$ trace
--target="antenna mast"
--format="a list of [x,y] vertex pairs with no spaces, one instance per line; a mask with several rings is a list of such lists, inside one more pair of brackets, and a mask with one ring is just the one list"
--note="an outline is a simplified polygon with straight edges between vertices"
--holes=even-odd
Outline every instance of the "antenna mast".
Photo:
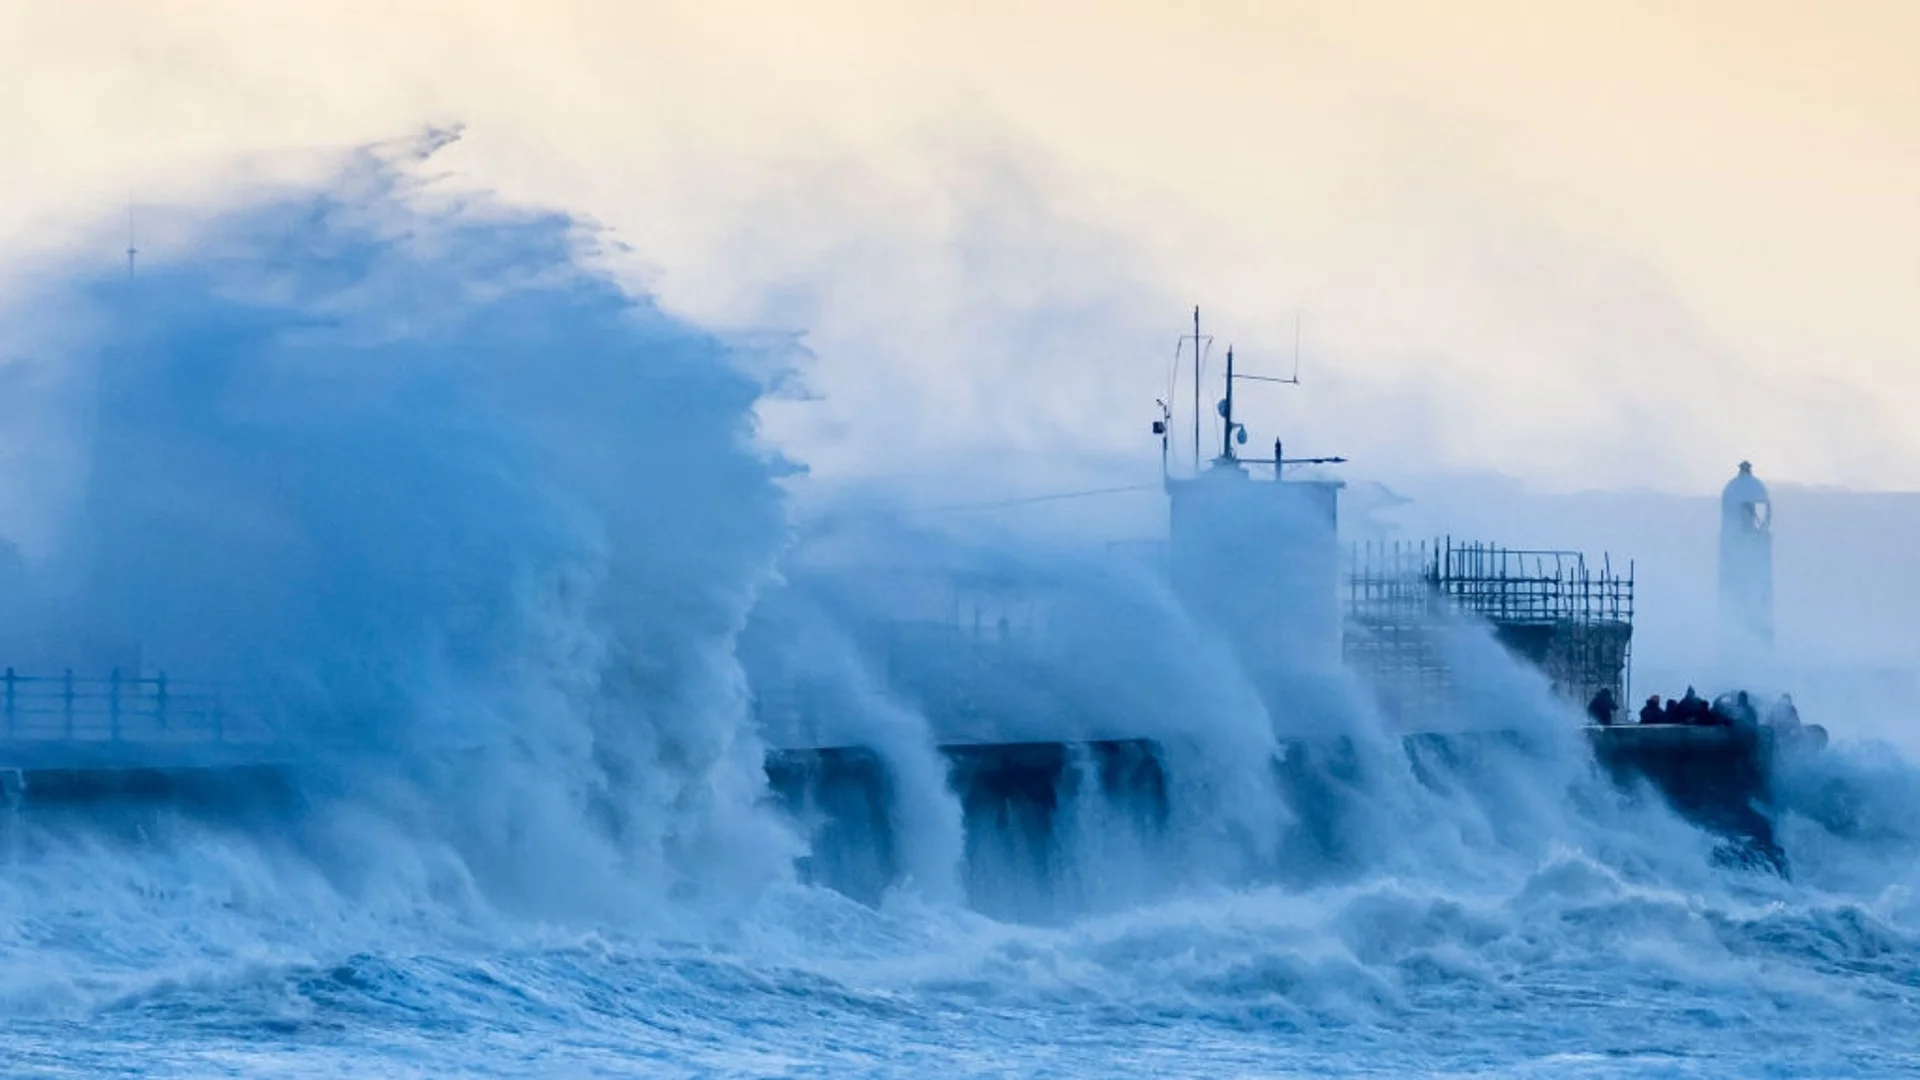
[[1231,462],[1234,458],[1232,443],[1235,431],[1233,412],[1234,355],[1230,344],[1226,353],[1226,394],[1221,406],[1221,415],[1223,419],[1223,429],[1221,462]]
[[[1276,479],[1280,479],[1286,466],[1306,464],[1337,464],[1346,461],[1341,457],[1285,458],[1282,441],[1275,439],[1273,459],[1240,459],[1234,449],[1236,441],[1245,442],[1246,430],[1234,417],[1234,383],[1240,379],[1297,386],[1301,383],[1299,371],[1300,362],[1301,320],[1296,311],[1294,373],[1288,377],[1236,372],[1233,348],[1229,346],[1226,356],[1225,397],[1216,404],[1222,422],[1221,453],[1215,465],[1241,468],[1246,464],[1273,465]],[[1170,391],[1177,386],[1179,357],[1189,339],[1194,343],[1193,454],[1194,477],[1199,477],[1201,466],[1201,427],[1202,362],[1205,348],[1212,340],[1202,333],[1199,305],[1193,308],[1193,332],[1178,339],[1169,385]],[[1160,418],[1152,423],[1152,431],[1161,437],[1163,483],[1169,482],[1169,452],[1172,406],[1176,395],[1170,392],[1168,399],[1156,401],[1161,411]]]
[[1197,304],[1194,309],[1194,385],[1193,408],[1193,452],[1194,468],[1196,475],[1200,467],[1200,457],[1201,375],[1202,339],[1200,325],[1200,309]]
[[1163,485],[1170,479],[1169,461],[1171,408],[1166,401],[1156,399],[1156,403],[1160,408],[1160,419],[1154,422],[1152,430],[1161,437]]
[[[1233,348],[1228,349],[1226,361],[1226,395],[1219,405],[1219,410],[1224,422],[1221,462],[1226,463],[1240,462],[1233,450],[1235,438],[1244,436],[1244,428],[1233,419],[1233,393],[1235,381],[1241,379],[1269,383],[1298,386],[1301,382],[1299,375],[1300,321],[1296,312],[1295,366],[1293,375],[1286,377],[1241,373],[1234,371]],[[1336,464],[1345,462],[1343,457],[1285,458],[1282,440],[1275,438],[1274,455],[1270,461],[1256,460],[1249,462],[1255,464],[1270,464],[1274,467],[1276,480],[1281,479],[1285,466],[1304,464]]]
[[1299,385],[1301,326],[1301,314],[1296,310],[1296,328],[1294,358],[1295,362],[1293,374],[1291,381],[1293,385]]
[[127,246],[126,251],[128,276],[130,280],[135,277],[136,258],[138,251],[135,242],[136,237],[133,200],[131,192],[128,197],[127,210]]

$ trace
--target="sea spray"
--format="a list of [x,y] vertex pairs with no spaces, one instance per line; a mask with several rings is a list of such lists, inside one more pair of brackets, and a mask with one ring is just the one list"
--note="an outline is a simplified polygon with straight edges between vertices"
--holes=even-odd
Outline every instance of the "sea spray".
[[781,461],[754,443],[753,409],[763,387],[720,339],[680,323],[586,265],[596,238],[566,216],[447,194],[416,175],[427,146],[356,153],[323,189],[265,192],[195,221],[176,250],[152,253],[132,280],[59,271],[40,284],[34,322],[75,324],[11,355],[10,373],[65,423],[53,432],[83,465],[83,498],[13,515],[57,519],[6,634],[15,651],[87,665],[105,641],[150,669],[222,681],[244,706],[272,716],[279,746],[363,796],[378,793],[403,828],[453,849],[494,900],[556,911],[632,911],[692,890],[718,903],[786,870],[793,842],[759,807],[761,754],[732,645],[785,540]]
[[[1175,768],[1168,850],[1110,845],[1102,807],[1077,804],[1066,855],[1072,892],[1044,926],[987,919],[922,887],[869,907],[779,879],[796,846],[759,811],[759,751],[735,639],[781,604],[764,591],[784,538],[778,472],[749,439],[755,393],[725,348],[579,269],[574,225],[489,204],[423,211],[406,165],[376,156],[355,163],[337,191],[264,197],[207,216],[191,252],[146,263],[133,285],[50,271],[6,371],[36,459],[84,480],[75,499],[29,482],[8,488],[32,594],[8,593],[11,644],[56,656],[96,639],[136,638],[152,664],[220,667],[272,699],[315,772],[310,815],[293,825],[92,812],[19,825],[0,886],[0,1068],[8,1073],[288,1071],[334,1076],[559,1074],[619,1071],[1025,1074],[1901,1075],[1920,1064],[1910,1022],[1920,979],[1920,911],[1913,900],[1912,768],[1890,749],[1846,744],[1783,784],[1783,840],[1799,871],[1793,881],[1714,868],[1708,840],[1644,791],[1621,794],[1596,777],[1567,715],[1485,640],[1464,645],[1472,716],[1534,737],[1462,754],[1403,750],[1391,721],[1326,671],[1311,693],[1267,701],[1232,651],[1150,574],[1000,536],[885,545],[878,552],[943,552],[1063,595],[1048,637],[1013,647],[1028,666],[993,690],[1011,703],[981,734],[1150,734]],[[788,587],[814,605],[799,663],[845,694],[832,717],[931,785],[936,721],[861,629],[878,590],[825,585],[790,564]],[[935,877],[957,844],[952,796],[929,785],[898,819]],[[1274,754],[1307,734],[1351,749],[1300,765],[1320,797],[1288,803],[1273,783]]]
[[965,852],[961,811],[948,782],[948,766],[937,750],[935,734],[920,711],[886,685],[884,668],[857,639],[857,618],[839,606],[833,589],[791,568],[779,586],[763,592],[741,641],[742,656],[756,683],[763,738],[776,747],[798,749],[858,747],[876,754],[883,778],[886,820],[883,835],[862,834],[850,839],[897,874],[897,884],[929,900],[947,903],[963,902],[960,879]]
[[[899,516],[883,505],[851,500],[832,506],[788,562],[785,592],[808,598],[810,623],[803,629],[770,606],[756,612],[749,640],[769,643],[747,659],[760,691],[786,700],[796,684],[816,695],[797,729],[782,736],[802,743],[888,747],[902,737],[924,757],[930,743],[1063,743],[1079,749],[1055,784],[1060,802],[1044,837],[982,805],[966,839],[972,901],[1004,916],[1054,918],[1163,897],[1173,891],[1277,881],[1306,887],[1386,872],[1474,871],[1489,857],[1535,859],[1618,799],[1596,775],[1575,734],[1575,714],[1480,628],[1464,622],[1446,637],[1452,690],[1423,714],[1388,717],[1352,673],[1317,656],[1283,657],[1282,693],[1266,696],[1233,642],[1200,618],[1152,564],[992,529],[949,527]],[[1115,823],[1130,819],[1129,795],[1101,792],[1087,741],[1150,739],[1167,781],[1154,843],[1133,845]],[[872,673],[885,673],[887,698],[908,707],[896,717],[868,711],[856,729],[847,693],[875,694]],[[834,641],[835,663],[810,662],[796,681],[794,658]],[[894,790],[895,800],[951,808],[949,794]],[[1408,733],[1436,730],[1449,738],[1407,742]],[[844,684],[831,702],[818,696],[835,681]]]
[[[1236,880],[1249,860],[1271,864],[1274,829],[1287,817],[1268,772],[1275,745],[1271,721],[1225,649],[1201,639],[1163,584],[1150,571],[1072,549],[927,526],[855,501],[836,506],[788,562],[784,592],[805,600],[813,623],[796,629],[782,601],[755,612],[749,671],[762,692],[784,699],[796,685],[815,695],[810,728],[793,736],[839,746],[851,739],[886,752],[904,736],[916,747],[938,744],[1075,743],[1098,739],[1152,739],[1160,745],[1177,787],[1167,800],[1183,842],[1164,851],[1168,863],[1134,867],[1129,875],[1164,887],[1195,878]],[[1046,880],[1088,871],[1073,864],[1105,842],[1077,831],[1096,819],[1081,813],[1039,851],[1035,837],[979,834],[968,840],[973,894],[1004,893],[1001,912],[1053,910]],[[853,692],[828,686],[854,670],[885,674],[887,698],[905,707],[908,729],[895,736],[868,725],[850,729],[848,705],[820,700],[820,696]],[[829,638],[859,655],[858,665],[813,663],[797,677],[794,657]],[[926,799],[925,793],[901,793],[902,800]]]

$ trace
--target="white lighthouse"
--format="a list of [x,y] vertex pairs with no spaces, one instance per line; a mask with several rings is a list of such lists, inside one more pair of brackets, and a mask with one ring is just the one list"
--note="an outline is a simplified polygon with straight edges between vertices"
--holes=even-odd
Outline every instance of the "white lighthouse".
[[1736,476],[1723,488],[1719,564],[1719,601],[1723,645],[1736,655],[1751,657],[1769,651],[1773,642],[1773,602],[1771,505],[1766,487],[1753,473],[1750,462],[1741,462]]

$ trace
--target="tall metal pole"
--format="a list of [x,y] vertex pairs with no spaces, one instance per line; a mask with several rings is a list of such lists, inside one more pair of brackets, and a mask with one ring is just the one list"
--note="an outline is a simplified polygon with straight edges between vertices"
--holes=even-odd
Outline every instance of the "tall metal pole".
[[1197,475],[1200,468],[1201,365],[1200,307],[1196,305],[1194,309],[1194,353],[1193,444],[1194,470]]
[[1230,344],[1226,353],[1226,391],[1224,400],[1223,423],[1222,460],[1229,460],[1233,459],[1232,440],[1234,432],[1233,411],[1233,350]]
[[1156,427],[1161,436],[1163,485],[1170,479],[1170,454],[1171,408],[1167,401],[1156,399],[1156,403],[1160,406],[1162,415]]

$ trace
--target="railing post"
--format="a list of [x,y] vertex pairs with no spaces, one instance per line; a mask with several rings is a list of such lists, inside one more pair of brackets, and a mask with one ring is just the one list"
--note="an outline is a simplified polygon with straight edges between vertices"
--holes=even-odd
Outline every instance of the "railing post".
[[71,740],[74,736],[74,681],[72,668],[64,670],[63,679],[63,717],[66,737]]
[[163,731],[167,726],[168,679],[163,670],[156,676],[156,709],[155,713],[157,724]]
[[121,736],[121,712],[120,708],[121,684],[120,670],[116,667],[110,672],[109,689],[109,734],[111,740],[118,741]]

